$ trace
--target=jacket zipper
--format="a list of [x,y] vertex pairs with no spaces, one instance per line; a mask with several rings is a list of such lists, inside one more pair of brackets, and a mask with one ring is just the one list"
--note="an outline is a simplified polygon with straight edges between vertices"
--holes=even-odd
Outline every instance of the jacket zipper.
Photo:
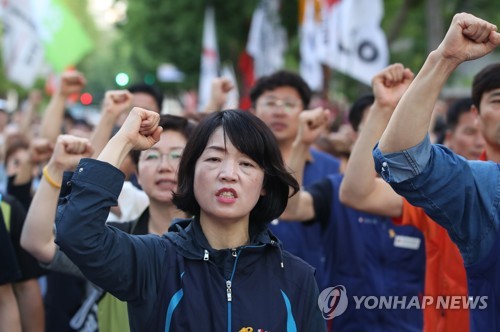
[[228,307],[228,332],[231,332],[232,320],[232,305],[231,307],[232,301],[232,282],[236,269],[236,267],[240,252],[240,250],[232,249],[231,251],[231,255],[236,258],[233,264],[233,269],[230,277],[229,280],[226,280],[226,291]]
[[227,294],[227,301],[230,302],[232,301],[231,280],[227,280],[226,282]]
[[235,273],[238,260],[240,254],[242,249],[248,248],[252,248],[265,247],[265,243],[264,245],[250,246],[241,247],[240,249],[231,249],[231,255],[236,258],[233,265],[233,269],[230,277],[229,280],[226,280],[226,291],[228,307],[228,332],[231,332],[232,318],[232,284],[233,278]]

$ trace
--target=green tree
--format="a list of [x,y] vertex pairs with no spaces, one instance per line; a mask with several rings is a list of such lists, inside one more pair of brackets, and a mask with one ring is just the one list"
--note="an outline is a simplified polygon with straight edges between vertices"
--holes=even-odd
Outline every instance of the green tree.
[[[176,1],[145,0],[141,1],[130,1],[127,13],[127,21],[123,28],[125,36],[133,47],[130,59],[141,75],[156,72],[157,66],[161,63],[173,63],[186,74],[186,80],[179,85],[184,88],[193,88],[197,86],[200,63],[204,11],[207,3],[203,1]],[[252,13],[256,2],[246,1],[229,1],[215,0],[210,2],[215,7],[216,25],[219,51],[221,60],[230,60],[236,62],[240,51],[244,47]]]

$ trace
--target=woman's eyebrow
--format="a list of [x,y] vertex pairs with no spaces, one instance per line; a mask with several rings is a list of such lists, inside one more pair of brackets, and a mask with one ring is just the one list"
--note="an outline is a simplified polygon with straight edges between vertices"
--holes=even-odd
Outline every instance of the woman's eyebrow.
[[219,151],[224,152],[227,150],[223,147],[215,145],[210,145],[212,146],[208,146],[204,149],[206,150],[210,150],[208,149]]

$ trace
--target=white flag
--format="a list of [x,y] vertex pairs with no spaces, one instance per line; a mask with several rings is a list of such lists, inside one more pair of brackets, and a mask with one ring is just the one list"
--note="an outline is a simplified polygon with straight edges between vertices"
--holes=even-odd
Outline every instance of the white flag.
[[207,7],[205,11],[204,26],[203,35],[200,78],[198,94],[198,106],[199,110],[203,110],[206,105],[207,105],[210,98],[211,88],[211,83],[214,78],[218,77],[219,55],[218,53],[216,31],[215,24],[215,15],[213,7]]
[[366,84],[370,85],[372,77],[388,65],[389,53],[386,39],[383,31],[380,26],[383,15],[383,5],[382,0],[343,0],[337,2],[329,7],[327,11],[326,23],[327,43],[328,47],[326,61],[329,66],[354,78]]
[[323,71],[321,63],[322,57],[322,51],[324,42],[321,40],[322,34],[322,22],[317,20],[315,16],[314,0],[305,0],[304,12],[300,29],[300,73],[302,77],[313,91],[320,91],[323,87]]
[[29,0],[12,0],[8,1],[2,1],[2,14],[4,26],[3,45],[3,60],[7,78],[12,81],[27,89],[32,87],[38,75],[44,59],[44,52],[42,44],[37,33],[35,21],[33,17],[34,11],[33,11]]
[[239,107],[239,93],[236,76],[233,68],[232,65],[226,64],[222,67],[221,77],[224,77],[228,79],[232,82],[233,88],[229,93],[228,93],[226,102],[222,109],[238,109]]
[[278,10],[280,6],[280,0],[262,0],[253,15],[251,23],[247,45],[247,53],[253,57],[254,63],[255,78],[270,74],[284,67],[284,53],[287,47],[287,41],[286,30],[282,27]]

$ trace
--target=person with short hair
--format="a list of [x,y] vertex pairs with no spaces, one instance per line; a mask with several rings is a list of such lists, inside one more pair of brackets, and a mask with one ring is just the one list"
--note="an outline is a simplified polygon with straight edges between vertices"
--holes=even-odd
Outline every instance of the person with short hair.
[[447,127],[444,140],[444,144],[456,153],[469,160],[479,160],[485,148],[485,141],[478,124],[477,115],[472,109],[473,103],[471,97],[467,97],[456,100],[449,108],[446,115],[446,125]]
[[154,111],[160,114],[162,110],[163,101],[164,97],[160,89],[156,86],[144,83],[138,83],[128,86],[127,90],[133,95],[132,106],[144,108],[149,110]]
[[[344,180],[340,188],[340,198],[343,203],[355,209],[368,213],[375,213],[390,217],[397,226],[413,226],[422,232],[425,243],[425,288],[423,296],[432,299],[433,303],[428,304],[423,308],[424,326],[423,331],[428,332],[433,331],[440,332],[461,330],[468,331],[464,327],[469,325],[469,312],[467,308],[443,308],[438,301],[439,297],[451,296],[467,296],[467,283],[463,261],[457,248],[448,235],[445,229],[431,220],[422,209],[414,206],[394,191],[391,186],[377,176],[374,167],[372,152],[373,147],[380,138],[398,102],[413,78],[413,73],[401,64],[393,64],[373,78],[372,85],[375,96],[374,102],[363,122],[363,128],[353,148],[350,161],[345,173]],[[412,267],[407,261],[403,266]]]
[[298,184],[286,170],[273,135],[261,120],[248,113],[234,110],[211,114],[199,125],[186,146],[179,165],[178,184],[173,200],[177,207],[194,217],[177,220],[162,237],[156,235],[132,236],[104,224],[111,205],[115,204],[124,177],[117,168],[131,149],[149,149],[158,141],[162,129],[158,125],[159,117],[157,113],[134,107],[120,130],[109,142],[96,160],[82,159],[62,190],[56,223],[56,242],[64,253],[74,262],[91,281],[120,299],[128,302],[131,331],[195,331],[201,328],[206,331],[237,331],[248,327],[270,331],[324,331],[325,325],[317,306],[318,292],[312,268],[299,259],[282,250],[280,243],[268,230],[268,223],[280,215],[286,206],[290,192],[298,191]]
[[[250,111],[263,121],[270,129],[276,138],[282,158],[288,163],[292,150],[293,144],[298,132],[300,114],[308,111],[312,95],[310,88],[300,75],[289,71],[281,70],[270,75],[261,77],[253,86],[250,95],[252,106]],[[324,248],[320,240],[324,230],[319,223],[305,224],[298,222],[287,222],[276,219],[271,225],[271,230],[283,243],[284,248],[313,266],[316,270],[316,279],[320,285],[324,282],[325,257]],[[306,163],[301,176],[301,185],[306,186],[312,185],[313,183],[330,175],[339,173],[340,161],[336,158],[324,152],[308,147]]]
[[500,118],[498,110],[498,97],[500,86],[500,63],[494,63],[483,68],[480,72],[475,75],[472,86],[472,99],[473,103],[471,111],[477,116],[480,130],[485,140],[486,144],[485,148],[480,158],[482,160],[489,160],[500,164],[500,135],[499,128]]
[[[108,216],[107,224],[128,233],[137,235],[152,234],[160,235],[168,231],[171,221],[177,217],[187,217],[184,213],[176,208],[172,201],[172,190],[175,190],[177,183],[177,169],[184,147],[194,131],[194,125],[184,118],[170,115],[161,115],[159,123],[162,127],[161,140],[149,149],[144,151],[131,151],[124,159],[137,166],[139,170],[139,180],[144,190],[144,194],[148,200],[148,206],[132,218],[121,222],[110,222]],[[81,158],[86,157],[93,152],[88,140],[68,135],[61,135],[58,139],[53,153],[27,215],[21,238],[21,245],[39,260],[42,265],[49,270],[63,273],[83,279],[82,273],[54,243],[54,224],[60,185],[62,181],[64,171],[74,169]],[[117,332],[128,331],[128,317],[125,303],[91,285],[92,290],[88,295],[76,314],[72,315],[70,323],[72,328],[79,331],[94,326],[101,331]],[[122,162],[120,168],[126,179],[127,173],[123,166],[127,162]],[[127,202],[126,210],[136,202]],[[37,149],[33,152],[44,151],[46,147]],[[124,192],[122,188],[118,201]]]
[[[407,303],[412,299],[419,299],[424,290],[425,260],[425,251],[422,232],[410,225],[395,225],[390,217],[377,211],[360,211],[343,204],[340,199],[341,193],[340,187],[346,180],[343,174],[332,174],[300,191],[298,195],[291,198],[282,218],[303,221],[308,224],[320,224],[323,231],[318,241],[325,247],[325,278],[321,288],[326,290],[337,285],[345,286],[348,301],[365,298],[370,295],[392,299],[406,299]],[[423,310],[394,304],[389,311],[384,308],[369,308],[361,304],[362,300],[356,306],[349,304],[341,315],[328,316],[331,305],[326,304],[323,313],[328,322],[327,331],[422,331],[423,323]],[[321,116],[320,109],[301,113],[301,123],[294,147],[294,157],[289,165],[296,175],[300,174],[304,164],[304,155],[318,130],[314,123],[324,123],[324,119],[316,119],[313,115]],[[359,144],[363,143],[366,135],[374,135],[381,129],[376,125],[372,114],[383,113],[372,106],[373,96],[359,97],[350,108],[350,116],[351,124],[360,131]],[[391,65],[375,76],[374,82],[384,82],[390,87],[383,99],[398,99],[404,90],[411,82],[412,74],[400,65]],[[354,152],[353,160],[349,160],[347,169],[364,167]],[[357,182],[361,185],[369,178],[370,174],[358,175]],[[388,203],[379,205],[385,207]]]
[[[468,161],[442,146],[431,144],[427,132],[434,103],[447,80],[455,69],[463,62],[479,58],[491,52],[500,45],[500,36],[495,25],[467,13],[461,13],[455,15],[443,40],[436,50],[430,53],[415,79],[400,101],[373,153],[376,170],[395,190],[412,204],[423,208],[428,215],[447,230],[450,237],[458,247],[463,258],[468,280],[469,302],[474,301],[479,304],[470,310],[471,331],[497,331],[500,327],[500,280],[499,276],[500,266],[499,252],[500,248],[500,170],[499,165],[492,162]],[[479,100],[473,92],[474,103],[480,104],[483,132],[492,135],[486,138],[488,158],[496,157],[491,138],[498,138],[500,87],[498,79],[485,89]]]

